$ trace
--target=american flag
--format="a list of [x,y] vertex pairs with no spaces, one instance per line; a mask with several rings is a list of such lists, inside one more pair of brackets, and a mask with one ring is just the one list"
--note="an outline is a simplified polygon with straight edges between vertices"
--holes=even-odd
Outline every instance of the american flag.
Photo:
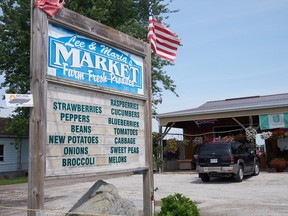
[[180,41],[175,34],[174,34],[164,26],[153,16],[152,12],[152,8],[151,1],[149,1],[149,16],[148,37],[148,41],[151,45],[151,47],[154,53],[159,57],[170,61],[174,61],[176,57],[176,53],[177,49],[180,44]]

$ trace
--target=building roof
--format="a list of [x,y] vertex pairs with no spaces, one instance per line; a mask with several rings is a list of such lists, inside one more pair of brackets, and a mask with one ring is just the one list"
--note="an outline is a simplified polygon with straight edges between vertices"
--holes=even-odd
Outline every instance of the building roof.
[[244,115],[255,115],[272,113],[279,112],[283,112],[286,108],[286,112],[288,112],[288,93],[281,94],[270,95],[260,96],[256,96],[236,98],[232,98],[223,100],[213,101],[209,101],[202,105],[197,108],[195,108],[166,113],[160,114],[156,116],[160,121],[160,125],[164,125],[170,122],[181,121],[185,121],[185,116],[189,120],[196,120],[212,118],[216,118],[220,116],[227,117],[235,117],[235,115],[243,116]]

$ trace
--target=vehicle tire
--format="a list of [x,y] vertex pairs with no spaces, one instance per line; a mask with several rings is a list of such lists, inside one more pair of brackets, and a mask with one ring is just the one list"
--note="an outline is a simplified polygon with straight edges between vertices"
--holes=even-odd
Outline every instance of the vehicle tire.
[[210,176],[207,174],[200,174],[199,178],[200,177],[202,181],[203,182],[209,182],[210,180]]
[[259,175],[260,170],[259,165],[259,163],[255,162],[253,170],[253,174],[251,175],[255,176]]
[[243,167],[241,166],[240,165],[237,173],[235,176],[235,180],[238,182],[242,182],[242,181],[244,177]]

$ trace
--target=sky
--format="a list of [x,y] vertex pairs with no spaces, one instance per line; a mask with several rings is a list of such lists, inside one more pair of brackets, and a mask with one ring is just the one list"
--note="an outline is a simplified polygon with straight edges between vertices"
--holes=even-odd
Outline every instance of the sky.
[[[165,68],[177,86],[176,91],[179,97],[170,92],[164,92],[162,104],[158,106],[157,112],[159,114],[199,107],[206,102],[239,97],[288,93],[288,0],[175,0],[168,5],[170,10],[179,10],[179,12],[172,14],[163,22],[170,25],[169,30],[177,34],[181,41],[182,46],[178,48],[177,55],[174,65]],[[153,130],[158,130],[153,121]]]
[[266,95],[282,93],[288,93],[288,14],[288,0],[283,0],[175,0],[169,6],[170,10],[181,10],[171,15],[165,22],[170,25],[169,29],[178,35],[182,45],[178,49],[174,66],[167,67],[168,74],[174,80],[177,87],[178,98],[172,92],[164,92],[162,104],[158,106],[157,113],[163,113],[198,107],[208,101],[220,100],[231,98],[260,95]]
[[[170,15],[164,23],[170,25],[169,29],[180,37],[182,46],[179,47],[174,65],[165,68],[169,76],[174,80],[177,87],[176,91],[179,97],[168,91],[163,92],[163,103],[156,109],[159,114],[198,107],[208,101],[249,96],[288,93],[288,0],[175,0],[168,5],[170,10],[179,10],[179,12]],[[12,110],[1,109],[1,116],[7,116]],[[158,130],[158,123],[153,120],[153,131]],[[0,101],[0,106],[5,106],[5,101]]]

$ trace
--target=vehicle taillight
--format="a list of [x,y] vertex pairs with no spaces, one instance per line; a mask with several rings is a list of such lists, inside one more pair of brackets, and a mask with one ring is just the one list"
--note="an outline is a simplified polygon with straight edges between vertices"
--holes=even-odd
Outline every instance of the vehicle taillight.
[[233,164],[234,164],[235,160],[234,162],[234,156],[232,155],[230,155],[230,163]]

